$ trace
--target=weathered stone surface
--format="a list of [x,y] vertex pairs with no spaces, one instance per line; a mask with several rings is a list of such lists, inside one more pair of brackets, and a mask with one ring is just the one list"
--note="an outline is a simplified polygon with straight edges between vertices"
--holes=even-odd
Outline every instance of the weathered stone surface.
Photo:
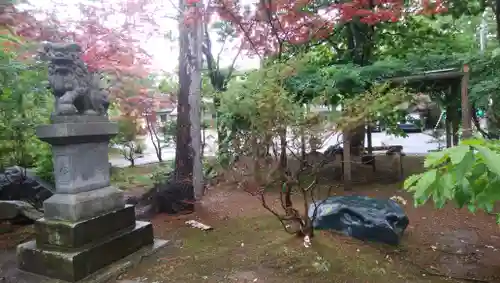
[[110,185],[110,178],[108,164],[108,146],[106,142],[89,143],[60,146],[52,146],[54,165],[54,172],[56,193],[75,193],[88,191],[108,186]]
[[101,188],[101,189],[73,194],[55,194],[44,202],[44,218],[50,220],[58,220],[76,222],[95,217],[107,213],[124,208],[125,206],[125,202],[122,191],[112,186]]
[[97,73],[91,73],[88,69],[81,57],[82,53],[82,49],[77,43],[49,43],[44,44],[43,50],[41,58],[48,61],[48,79],[50,88],[55,98],[55,103],[54,116],[63,115],[107,115],[107,111],[109,106],[108,93],[102,86],[102,77]]
[[5,169],[4,171],[0,173],[0,200],[19,201],[24,201],[29,203],[37,209],[42,208],[43,202],[53,194],[54,186],[40,179],[33,170],[23,168],[19,166],[14,166]]
[[84,123],[105,122],[109,122],[109,117],[107,116],[85,115],[72,115],[68,116],[51,116],[50,121],[55,124],[64,123]]
[[[164,248],[168,248],[170,242],[165,240],[155,239],[153,244],[145,246],[136,252],[129,255],[99,270],[88,277],[77,282],[80,283],[108,283],[115,282],[116,278],[120,275],[133,268],[139,264],[148,257],[154,257],[157,252]],[[0,280],[3,283],[69,283],[65,281],[23,271],[18,269],[16,251],[8,249],[9,250],[0,250],[0,276],[5,281]]]
[[83,221],[71,223],[73,222],[47,220],[43,218],[35,222],[36,241],[38,247],[46,249],[61,250],[72,248],[79,248],[91,242],[100,240],[123,230],[134,227],[135,223],[135,208],[128,204],[125,208]]
[[15,218],[19,215],[19,211],[17,208],[16,204],[11,201],[0,201],[0,221],[5,220],[10,220]]
[[118,125],[114,122],[94,122],[84,123],[80,122],[78,123],[64,123],[45,125],[38,126],[36,129],[36,134],[38,138],[52,145],[63,145],[94,142],[108,142],[110,138],[118,133]]
[[89,276],[100,269],[153,243],[153,232],[151,223],[135,221],[134,206],[126,206],[122,191],[110,185],[110,173],[108,153],[109,140],[118,133],[118,125],[107,118],[107,94],[99,84],[99,77],[88,72],[80,57],[81,48],[73,44],[47,44],[44,49],[49,60],[49,83],[56,100],[54,113],[51,119],[52,124],[37,127],[37,138],[52,145],[54,166],[55,188],[54,194],[43,202],[44,217],[36,222],[36,240],[19,245],[17,252],[18,265],[20,269],[41,276],[51,277],[48,282],[54,283],[60,280],[74,282]]
[[[29,203],[22,201],[0,201],[0,220],[6,220],[15,221],[16,219],[20,220],[23,219],[27,219],[33,221],[43,217],[43,213],[39,211]],[[20,218],[22,219],[17,219]]]
[[36,246],[36,241],[33,241],[19,245],[17,250],[18,264],[21,270],[57,279],[73,282],[83,279],[100,269],[141,249],[142,247],[153,244],[153,232],[151,223],[137,221],[134,229],[104,240],[98,243],[86,246],[73,252],[62,252],[43,250]]

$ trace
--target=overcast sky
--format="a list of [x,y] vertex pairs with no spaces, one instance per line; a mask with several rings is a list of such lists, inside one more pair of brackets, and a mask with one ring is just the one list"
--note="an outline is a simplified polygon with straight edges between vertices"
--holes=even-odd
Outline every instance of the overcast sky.
[[[162,71],[173,72],[178,64],[178,44],[175,38],[178,32],[177,22],[164,16],[165,14],[174,15],[176,8],[172,6],[171,1],[165,0],[155,0],[161,2],[163,7],[155,11],[155,20],[160,27],[161,33],[148,38],[140,34],[136,35],[141,41],[144,49],[153,56],[152,67],[157,72]],[[77,5],[87,0],[71,0],[57,1],[62,3],[56,3],[55,0],[32,0],[31,3],[38,8],[45,9],[55,9],[60,20],[80,18],[80,13]],[[226,66],[230,65],[237,53],[236,48],[236,43],[230,45],[226,44],[221,57],[221,65]],[[258,59],[239,56],[236,65],[237,69],[245,69],[256,68],[260,65]],[[222,47],[220,43],[216,42],[216,34],[211,34],[214,55],[218,54]],[[173,41],[164,37],[171,33],[174,37]],[[127,1],[125,0],[110,0],[113,1]],[[178,0],[173,0],[174,4]]]

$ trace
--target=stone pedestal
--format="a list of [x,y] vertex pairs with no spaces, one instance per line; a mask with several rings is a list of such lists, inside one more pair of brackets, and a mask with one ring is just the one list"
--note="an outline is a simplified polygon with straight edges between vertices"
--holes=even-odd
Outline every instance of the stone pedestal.
[[72,116],[74,117],[55,117],[52,124],[42,126],[37,129],[37,136],[42,140],[52,145],[56,186],[56,193],[44,202],[44,217],[35,222],[36,240],[19,245],[17,251],[19,268],[22,270],[70,282],[75,282],[88,276],[100,269],[154,242],[152,225],[148,222],[136,221],[134,207],[125,204],[122,191],[110,185],[108,150],[109,139],[117,133],[117,124],[108,121],[106,117]]

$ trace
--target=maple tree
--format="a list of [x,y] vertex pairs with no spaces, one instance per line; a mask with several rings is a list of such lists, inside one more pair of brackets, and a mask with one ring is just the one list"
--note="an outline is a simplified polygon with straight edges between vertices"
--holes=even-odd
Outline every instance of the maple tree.
[[139,76],[145,76],[148,72],[147,66],[150,61],[150,55],[141,47],[140,42],[137,38],[138,33],[144,36],[150,35],[158,29],[151,14],[146,0],[134,1],[104,1],[82,2],[77,4],[79,13],[72,18],[62,19],[58,15],[59,11],[55,8],[51,10],[44,8],[44,10],[31,6],[20,11],[14,4],[4,5],[0,8],[0,24],[10,33],[21,37],[29,41],[41,42],[46,41],[58,42],[63,41],[70,41],[78,43],[83,49],[82,58],[91,71],[97,71],[112,73],[116,76],[123,74]]
[[[273,55],[280,56],[286,46],[299,45],[327,38],[333,33],[336,26],[350,22],[357,22],[371,26],[384,22],[394,22],[399,20],[407,11],[403,0],[354,0],[341,3],[333,2],[321,3],[311,0],[289,1],[280,0],[276,1],[266,0],[257,1],[252,5],[241,5],[238,1],[226,0],[214,0],[208,9],[215,11],[218,18],[233,23],[243,41],[245,49],[251,54],[260,56],[261,58]],[[411,9],[413,13],[428,15],[445,12],[446,8],[441,0],[422,0],[419,7]]]
[[[57,42],[76,42],[83,48],[82,58],[91,72],[101,73],[107,82],[107,87],[113,105],[119,108],[121,114],[127,121],[132,119],[136,120],[133,124],[140,128],[139,118],[146,121],[146,129],[138,129],[139,133],[155,125],[154,99],[147,90],[149,86],[143,80],[147,81],[149,73],[150,56],[141,46],[141,41],[158,32],[158,26],[155,21],[155,15],[151,12],[157,7],[147,0],[103,0],[89,2],[80,1],[71,9],[75,15],[68,16],[61,12],[69,4],[59,3],[54,3],[53,8],[32,6],[28,5],[21,8],[14,4],[5,4],[0,6],[0,27],[3,35],[12,35],[17,39],[4,41],[3,48],[19,50],[21,44],[38,43],[46,41]],[[157,153],[161,162],[161,149],[158,145]],[[27,54],[32,55],[36,50],[31,49]],[[26,56],[23,52],[20,56]]]
[[[61,14],[64,3],[54,3],[54,8],[41,8],[34,6],[28,6],[21,10],[15,5],[11,4],[2,6],[0,10],[0,24],[5,32],[23,39],[25,43],[50,41],[55,42],[70,41],[78,43],[83,49],[82,58],[91,72],[100,72],[105,79],[112,103],[127,117],[145,118],[147,106],[151,99],[145,91],[145,86],[137,81],[146,77],[149,73],[150,55],[140,46],[142,41],[158,31],[158,26],[151,10],[155,8],[146,0],[103,0],[99,1],[77,3],[77,9],[73,9],[76,16],[70,17]],[[12,41],[8,41],[4,48],[17,48],[19,43]]]

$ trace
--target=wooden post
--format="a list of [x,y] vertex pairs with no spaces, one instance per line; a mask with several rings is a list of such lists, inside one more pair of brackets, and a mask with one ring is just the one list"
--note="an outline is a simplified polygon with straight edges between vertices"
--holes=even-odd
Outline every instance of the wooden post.
[[372,158],[371,162],[373,171],[374,173],[376,171],[375,158],[373,155],[372,135],[372,127],[369,123],[367,126],[367,134],[366,132],[367,137],[367,141],[368,155]]
[[448,105],[446,109],[445,126],[445,134],[446,144],[446,148],[448,148],[452,147],[452,136],[451,127],[452,129],[451,123],[451,119],[450,115],[451,111],[453,111],[451,107],[449,106]]
[[472,122],[471,109],[468,96],[468,85],[470,73],[469,72],[469,67],[467,64],[463,66],[463,76],[461,82],[461,97],[462,119],[462,139],[467,139],[472,137]]
[[398,172],[399,181],[404,181],[405,178],[404,178],[403,155],[402,151],[396,153],[395,152],[398,165],[396,169]]
[[352,189],[352,185],[351,170],[352,169],[351,162],[351,153],[350,138],[350,134],[349,134],[345,132],[343,134],[343,172],[344,190],[348,191]]
[[455,110],[453,113],[452,121],[451,122],[452,132],[452,136],[453,146],[457,146],[459,142],[459,132],[458,134],[459,129],[460,119],[458,111]]

